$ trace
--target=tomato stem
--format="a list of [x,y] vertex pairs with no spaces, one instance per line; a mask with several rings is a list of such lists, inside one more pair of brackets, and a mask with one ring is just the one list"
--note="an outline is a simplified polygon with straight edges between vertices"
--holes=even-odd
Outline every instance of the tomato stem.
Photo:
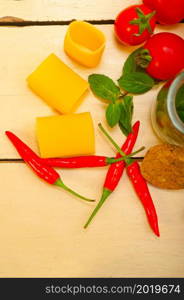
[[136,10],[138,17],[139,18],[130,21],[130,24],[135,25],[137,25],[139,28],[139,32],[137,34],[133,34],[138,37],[146,30],[148,30],[148,31],[151,35],[153,32],[151,27],[150,22],[153,16],[155,15],[156,11],[152,11],[152,12],[146,15],[145,15],[139,7],[137,7]]

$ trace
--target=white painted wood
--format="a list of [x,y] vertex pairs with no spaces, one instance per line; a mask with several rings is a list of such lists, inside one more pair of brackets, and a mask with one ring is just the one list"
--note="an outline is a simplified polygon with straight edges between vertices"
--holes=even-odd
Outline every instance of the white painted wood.
[[[167,191],[150,188],[158,213],[161,235],[160,239],[154,236],[148,225],[143,208],[136,196],[125,173],[117,189],[105,203],[89,228],[85,231],[83,226],[94,206],[77,200],[63,191],[48,185],[41,181],[23,164],[7,164],[0,167],[1,176],[0,187],[1,191],[0,210],[1,225],[0,230],[1,241],[0,258],[0,277],[184,277],[184,271],[184,229],[183,214],[184,208],[183,191]],[[106,169],[77,170],[64,170],[60,172],[65,183],[74,188],[79,192],[99,199]]]
[[[82,67],[66,56],[63,50],[63,41],[67,27],[63,26],[28,27],[22,28],[0,28],[1,32],[1,40],[0,55],[1,59],[0,80],[0,101],[1,105],[0,118],[0,138],[1,142],[0,153],[0,158],[7,158],[18,157],[16,152],[4,134],[4,130],[12,130],[37,151],[35,135],[35,117],[56,114],[47,105],[29,90],[26,83],[26,78],[49,53],[53,52],[83,77],[87,79],[88,75],[92,73],[102,73],[108,75],[114,79],[119,79],[123,63],[128,55],[134,49],[123,47],[118,44],[114,37],[112,25],[106,25],[97,27],[105,33],[107,40],[107,45],[100,65],[94,69],[90,69]],[[152,130],[150,120],[150,113],[151,105],[155,98],[159,88],[156,88],[142,96],[135,96],[134,101],[135,107],[134,120],[141,119],[141,127],[136,149],[144,144],[147,148],[159,142]],[[96,133],[96,150],[98,154],[102,154],[113,155],[113,150],[109,144],[99,132],[97,125],[99,121],[105,123],[105,105],[95,98],[95,97],[90,91],[86,96],[81,106],[79,107],[78,112],[87,111],[91,111],[94,121]],[[124,139],[119,129],[115,128],[110,131],[120,145]],[[172,31],[184,36],[184,25],[180,24],[172,28]]]
[[37,21],[43,20],[59,20],[82,19],[88,19],[92,20],[105,19],[114,19],[119,12],[124,8],[130,5],[136,4],[142,2],[139,0],[81,0],[24,0],[20,1],[12,0],[0,0],[0,17],[9,16],[13,16],[21,18],[28,20],[33,20]]
[[[151,192],[158,212],[161,235],[160,240],[154,236],[148,225],[144,211],[125,174],[116,190],[111,196],[87,231],[83,231],[83,226],[95,205],[83,203],[63,191],[48,185],[40,180],[23,164],[14,164],[0,164],[0,188],[1,192],[0,209],[1,226],[0,231],[1,240],[0,261],[0,277],[171,277],[184,277],[184,238],[183,233],[184,229],[183,214],[184,207],[183,196],[183,191],[172,191],[162,190],[150,187]],[[85,78],[93,72],[104,73],[116,79],[120,76],[122,65],[127,56],[133,49],[120,46],[114,39],[113,26],[97,26],[107,35],[107,46],[100,65],[94,69],[86,69],[73,62],[64,53],[62,47],[67,26],[30,27],[22,28],[0,28],[1,39],[0,56],[1,60],[0,77],[0,158],[18,157],[14,149],[4,135],[4,131],[8,129],[12,130],[37,151],[34,128],[36,117],[54,114],[51,109],[27,88],[25,78],[49,53],[54,52],[78,73]],[[106,172],[106,168],[94,169],[72,170],[59,171],[65,183],[82,194],[99,199],[104,178]],[[148,148],[159,142],[151,128],[149,111],[152,103],[156,96],[157,89],[144,95],[136,96],[134,101],[135,105],[134,120],[140,119],[142,124],[136,148],[144,145]],[[91,111],[95,123],[97,154],[113,155],[113,149],[98,131],[97,125],[99,121],[105,123],[104,116],[104,105],[100,102],[89,92],[78,111]],[[115,128],[110,131],[120,145],[124,140],[119,129]],[[167,29],[184,36],[184,24]]]

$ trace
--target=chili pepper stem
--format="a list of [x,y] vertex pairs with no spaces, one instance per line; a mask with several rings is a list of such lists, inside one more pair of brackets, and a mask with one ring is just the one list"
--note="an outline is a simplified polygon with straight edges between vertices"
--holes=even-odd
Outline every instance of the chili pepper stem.
[[101,130],[104,134],[111,142],[117,150],[122,156],[126,156],[126,155],[121,149],[118,145],[107,132],[104,128],[100,122],[98,125]]
[[104,134],[114,146],[124,159],[124,161],[128,164],[129,164],[134,161],[131,158],[131,156],[133,156],[140,152],[141,151],[145,149],[145,147],[142,147],[136,151],[128,155],[125,154],[118,145],[112,138],[104,128],[100,122],[98,125],[101,130]]
[[93,211],[91,215],[88,220],[84,226],[85,230],[91,222],[92,220],[95,216],[101,207],[104,203],[105,201],[112,192],[113,191],[107,190],[109,189],[104,188],[103,191],[101,198],[99,202]]
[[60,178],[53,184],[55,185],[62,188],[75,196],[77,196],[79,198],[89,202],[94,202],[95,200],[87,198],[77,193],[65,185]]
[[125,155],[119,158],[107,158],[106,160],[107,164],[111,164],[116,163],[121,161],[125,161],[125,159],[127,163],[128,160],[131,160],[132,162],[131,157],[134,156],[141,151],[145,149],[145,147],[141,147],[141,148],[137,150],[129,155]]
[[[113,165],[113,164],[109,167],[103,187],[103,192],[100,200],[96,207],[92,213],[84,227],[85,228],[87,228],[90,223],[97,213],[99,209],[100,209],[107,198],[115,189],[123,173],[125,166],[125,164],[121,164]],[[125,142],[122,147],[123,151],[127,154],[127,158],[131,152],[136,141],[139,129],[140,123],[138,120],[134,125],[133,127],[133,131],[129,134]],[[120,157],[118,153],[116,157]]]
[[118,159],[114,158],[106,158],[106,161],[107,165],[113,164],[114,163],[119,162],[125,159],[121,157],[122,158],[116,158]]
[[126,166],[130,166],[134,161],[130,158],[129,157],[126,161]]

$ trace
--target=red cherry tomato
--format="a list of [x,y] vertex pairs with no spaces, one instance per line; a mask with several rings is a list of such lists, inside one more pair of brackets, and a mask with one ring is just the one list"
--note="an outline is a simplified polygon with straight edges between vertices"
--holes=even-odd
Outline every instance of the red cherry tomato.
[[184,19],[184,0],[143,0],[144,4],[148,6],[151,9],[153,9],[157,11],[156,17],[159,23],[168,25],[171,24],[175,24],[179,22],[183,19]]
[[133,5],[120,12],[115,21],[114,30],[115,28],[115,33],[120,42],[127,45],[138,45],[144,42],[150,37],[154,30],[156,20],[154,14],[156,13],[154,12],[144,5]]
[[154,35],[147,41],[143,48],[147,49],[152,57],[151,61],[146,69],[147,71],[152,77],[163,80],[167,80],[172,78],[184,68],[184,41],[181,37],[177,35],[172,33],[163,32]]

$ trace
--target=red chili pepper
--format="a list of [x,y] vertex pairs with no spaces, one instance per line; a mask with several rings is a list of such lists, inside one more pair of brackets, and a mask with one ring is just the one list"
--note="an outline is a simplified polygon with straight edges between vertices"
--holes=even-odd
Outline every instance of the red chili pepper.
[[19,154],[22,158],[33,170],[38,176],[50,184],[53,184],[60,187],[74,195],[84,200],[89,201],[95,201],[90,199],[89,199],[80,195],[66,186],[61,179],[59,174],[51,167],[44,164],[42,159],[34,152],[23,142],[16,136],[11,132],[7,131],[5,133],[15,147]]
[[[113,164],[109,167],[104,184],[103,188],[103,192],[100,200],[84,227],[85,228],[87,228],[90,223],[107,198],[115,189],[118,184],[123,173],[124,169],[126,165],[125,161],[121,161]],[[126,140],[121,149],[127,155],[131,153],[136,141],[138,135],[140,124],[139,120],[134,124],[133,128],[132,133],[129,134]],[[116,158],[117,158],[121,157],[121,153],[117,153]]]
[[150,194],[146,180],[142,176],[138,162],[133,162],[130,158],[130,163],[127,167],[127,173],[133,185],[136,192],[144,207],[149,223],[151,227],[154,232],[158,237],[160,236],[159,231],[158,220],[156,210]]
[[121,156],[117,156],[117,159],[103,156],[98,156],[92,155],[94,156],[82,156],[67,158],[53,158],[43,159],[44,163],[48,165],[53,167],[70,168],[76,168],[95,167],[101,167],[106,166],[110,164],[113,164],[117,162],[122,161],[122,157]]
[[[146,212],[150,225],[157,236],[160,236],[159,232],[157,215],[156,212],[151,196],[149,192],[147,184],[141,173],[140,168],[138,163],[133,161],[131,157],[125,157],[125,162],[128,170],[127,172],[141,201],[142,202]],[[124,153],[119,147],[116,143],[106,131],[100,123],[99,126],[100,128],[104,134],[111,142],[121,155],[122,156],[124,156]]]

